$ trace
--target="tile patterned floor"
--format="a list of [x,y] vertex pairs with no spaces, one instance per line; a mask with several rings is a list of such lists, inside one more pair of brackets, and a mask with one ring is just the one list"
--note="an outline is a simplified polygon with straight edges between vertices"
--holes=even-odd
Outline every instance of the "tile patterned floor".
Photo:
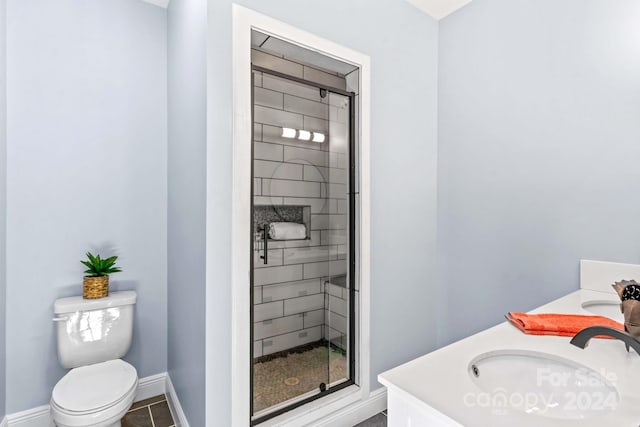
[[387,427],[387,419],[386,410],[385,410],[366,420],[353,427]]
[[253,405],[254,413],[265,409],[319,388],[320,383],[333,383],[348,377],[346,356],[335,349],[329,349],[326,345],[306,349],[300,352],[294,352],[262,362],[254,363],[253,388],[254,397]]
[[[129,411],[122,420],[122,427],[175,427],[166,399],[166,395],[159,395],[133,404]],[[386,410],[385,410],[353,427],[387,427],[387,421]]]
[[166,400],[166,396],[164,394],[134,403],[121,422],[123,427],[174,427],[175,425]]

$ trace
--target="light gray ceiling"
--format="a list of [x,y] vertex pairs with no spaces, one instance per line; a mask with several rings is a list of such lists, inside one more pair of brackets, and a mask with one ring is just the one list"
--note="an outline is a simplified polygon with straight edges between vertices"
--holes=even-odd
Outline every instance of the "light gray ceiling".
[[170,1],[171,0],[142,0],[142,1],[158,6],[163,8],[167,8]]
[[356,66],[331,58],[322,54],[299,46],[266,34],[253,30],[252,33],[252,47],[283,58],[335,74],[346,75],[357,69]]
[[437,20],[439,20],[470,3],[473,0],[406,0],[406,1],[425,13]]

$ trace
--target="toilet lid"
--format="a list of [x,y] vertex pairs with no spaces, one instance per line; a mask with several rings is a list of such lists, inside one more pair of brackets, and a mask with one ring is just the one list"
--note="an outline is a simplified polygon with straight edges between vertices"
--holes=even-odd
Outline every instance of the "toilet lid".
[[117,402],[125,396],[135,384],[137,379],[137,371],[133,366],[119,359],[109,361],[73,369],[62,378],[53,389],[52,398],[56,405],[68,411],[75,412],[85,412],[99,409]]

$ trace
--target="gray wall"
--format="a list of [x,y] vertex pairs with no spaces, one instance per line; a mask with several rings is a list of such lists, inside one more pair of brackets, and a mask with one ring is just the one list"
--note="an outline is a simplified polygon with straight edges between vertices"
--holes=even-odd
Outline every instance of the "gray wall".
[[[205,255],[212,256],[205,253],[206,151],[206,0],[172,0],[168,9],[168,112],[169,116],[168,217],[168,371],[190,425],[195,426],[204,426],[205,382]],[[216,356],[220,358],[219,375],[228,380],[230,361],[227,345],[223,344]],[[228,392],[220,387],[221,395],[215,397],[216,404],[219,400],[229,403]],[[220,280],[216,287],[223,288],[228,281]],[[231,301],[221,298],[219,302],[222,307]],[[223,240],[220,245],[228,249],[231,245]],[[223,222],[220,230],[227,230]]]
[[6,342],[5,331],[6,321],[5,317],[6,305],[6,0],[0,0],[0,421],[5,413],[6,389]]
[[11,413],[47,403],[53,386],[65,372],[58,364],[51,305],[57,297],[81,294],[82,266],[79,262],[87,249],[117,252],[124,272],[112,276],[115,289],[134,289],[138,292],[133,347],[126,358],[136,366],[140,377],[166,371],[166,232],[167,162],[166,133],[166,10],[135,0],[84,1],[10,0],[7,6],[8,33],[7,58],[8,91],[7,166],[7,316],[7,413]]
[[640,169],[637,161],[640,156],[640,5],[637,1],[577,0],[477,0],[440,22],[439,93],[438,224],[439,286],[447,289],[448,295],[441,304],[440,344],[448,343],[502,321],[504,312],[515,310],[525,311],[578,288],[578,260],[582,258],[637,263],[640,255]]

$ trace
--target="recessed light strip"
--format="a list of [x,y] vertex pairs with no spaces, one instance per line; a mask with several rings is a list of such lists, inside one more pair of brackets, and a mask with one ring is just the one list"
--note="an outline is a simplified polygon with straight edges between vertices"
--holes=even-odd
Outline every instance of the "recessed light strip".
[[311,139],[311,132],[304,130],[299,130],[298,133],[298,139],[300,140],[307,141]]
[[285,138],[295,138],[297,133],[296,129],[288,128],[284,128],[283,126],[281,136]]
[[297,129],[283,127],[281,135],[283,138],[287,138],[292,139],[296,138],[303,141],[310,141],[318,143],[324,143],[326,138],[325,134],[318,132],[313,132],[305,130],[295,130]]

